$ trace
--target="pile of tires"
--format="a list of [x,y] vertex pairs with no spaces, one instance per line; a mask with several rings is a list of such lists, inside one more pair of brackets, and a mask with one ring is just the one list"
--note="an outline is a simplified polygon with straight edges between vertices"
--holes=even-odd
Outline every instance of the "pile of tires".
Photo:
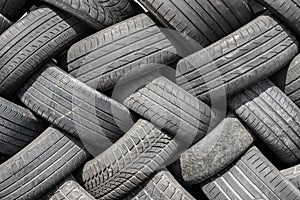
[[23,200],[46,199],[86,200],[103,199],[111,200],[124,199],[186,200],[191,199],[232,200],[236,199],[295,200],[300,198],[300,3],[296,0],[93,0],[0,0],[0,200]]

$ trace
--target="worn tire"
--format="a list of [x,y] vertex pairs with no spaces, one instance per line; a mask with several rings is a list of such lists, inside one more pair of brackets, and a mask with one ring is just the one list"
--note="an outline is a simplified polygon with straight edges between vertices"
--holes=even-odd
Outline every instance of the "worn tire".
[[252,147],[247,153],[240,158],[238,162],[235,164],[223,174],[218,177],[214,178],[202,188],[210,200],[225,199],[239,199],[248,200],[252,199],[277,200],[294,200],[300,198],[300,191],[281,174],[271,162],[266,159],[256,147]]
[[0,144],[1,148],[0,149],[0,153],[8,155],[13,155],[19,151],[27,145],[32,141],[45,130],[46,124],[44,121],[37,118],[28,110],[15,104],[0,97]]
[[246,1],[242,0],[185,0],[187,1],[179,0],[139,0],[139,2],[149,10],[165,27],[173,29],[188,36],[197,42],[203,47],[204,47],[214,42],[232,32],[251,20],[253,15]]
[[[271,75],[289,63],[299,51],[299,44],[292,32],[271,15],[262,15],[237,31],[204,49],[180,61],[177,66],[177,83],[182,87],[205,102],[209,102],[211,94],[216,94],[216,95],[225,93],[227,97],[236,94],[250,85],[262,80]],[[216,98],[222,98],[217,96]]]
[[73,45],[68,51],[66,61],[67,62],[61,65],[67,65],[67,70],[70,74],[93,88],[103,91],[111,89],[116,85],[121,78],[126,77],[130,72],[131,76],[139,74],[145,67],[145,71],[153,68],[153,64],[158,64],[167,65],[176,62],[179,58],[175,48],[162,32],[158,26],[145,14],[141,14],[139,15],[117,24],[93,35]]
[[11,26],[11,22],[5,17],[0,13],[0,34],[1,34],[7,29]]
[[133,124],[129,110],[124,106],[80,82],[49,62],[47,65],[34,74],[20,90],[18,94],[22,102],[29,108],[43,118],[57,127],[75,136],[80,138],[82,142],[89,146],[88,150],[90,150],[93,155],[97,155],[102,152],[121,137]]
[[169,133],[182,139],[188,143],[192,144],[205,136],[209,129],[212,111],[208,106],[179,87],[175,84],[164,77],[161,77],[156,79],[137,92],[125,99],[124,104],[129,108],[156,125],[156,126],[165,130]]
[[269,80],[265,80],[246,90],[231,99],[229,103],[230,108],[248,125],[283,162],[290,163],[299,162],[300,158],[300,109],[277,87]]
[[188,185],[194,185],[202,182],[216,174],[232,163],[236,160],[243,154],[247,151],[254,141],[253,137],[246,127],[233,115],[226,117],[221,123],[204,138],[182,154],[178,160],[170,166],[171,171],[175,177],[182,181],[183,184]]
[[57,129],[49,128],[21,151],[4,163],[0,165],[0,197],[2,200],[21,199],[37,199],[57,184],[64,180],[63,179],[69,175],[87,159],[88,153],[83,148],[82,144],[72,137],[60,132]]
[[83,37],[90,32],[89,30],[83,22],[81,22],[70,15],[49,7],[42,7],[31,12],[12,26],[0,36],[0,95],[2,96],[9,97],[15,94],[14,92],[23,84],[27,77],[48,60],[62,51],[72,43]]
[[130,193],[134,189],[145,181],[156,171],[163,167],[172,158],[176,155],[179,147],[179,142],[168,135],[162,132],[150,123],[144,120],[139,120],[126,134],[113,145],[103,153],[94,159],[86,163],[79,177],[87,191],[97,199],[107,199],[109,200],[122,198]]
[[300,189],[300,169],[299,171],[300,165],[297,165],[287,169],[281,170],[282,175],[284,176],[299,189]]
[[42,1],[52,5],[67,12],[94,27],[94,28],[99,30],[112,25],[116,23],[133,15],[134,13],[130,0],[107,0],[103,1],[91,0],[71,0],[73,1],[65,0],[42,0]]
[[147,200],[195,200],[195,198],[190,194],[181,186],[167,169],[162,169],[164,170],[159,171],[151,178],[137,189],[131,193],[128,197],[124,198],[126,200],[138,200],[142,199]]
[[257,1],[263,5],[282,20],[293,30],[298,37],[300,37],[300,2],[296,0],[255,0]]

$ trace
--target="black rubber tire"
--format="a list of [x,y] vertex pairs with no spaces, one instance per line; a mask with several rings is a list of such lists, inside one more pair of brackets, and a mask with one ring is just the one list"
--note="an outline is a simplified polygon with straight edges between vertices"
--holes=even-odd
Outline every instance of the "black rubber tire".
[[32,141],[46,129],[46,124],[44,121],[37,118],[28,110],[17,105],[0,97],[0,144],[1,148],[0,149],[0,153],[8,155],[13,155],[19,151],[27,145]]
[[288,96],[299,108],[300,106],[300,55],[297,55],[288,67],[286,67],[275,74],[270,79]]
[[183,184],[188,185],[194,185],[202,182],[211,177],[215,175],[228,166],[236,160],[247,151],[254,141],[253,137],[246,127],[233,115],[229,115],[213,130],[205,137],[200,141],[194,145],[180,156],[180,159],[171,165],[170,164],[170,169],[173,173],[175,177],[182,181]]
[[286,23],[288,27],[292,29],[299,38],[300,36],[300,2],[297,0],[255,0],[257,1],[263,5],[282,20]]
[[158,127],[165,130],[169,133],[182,139],[188,143],[192,144],[205,136],[209,130],[212,111],[208,106],[179,87],[175,84],[164,77],[161,77],[156,79],[132,95],[125,99],[124,104],[129,108],[150,121]]
[[95,200],[87,191],[82,188],[78,182],[77,183],[75,179],[72,175],[71,177],[69,177],[65,180],[59,185],[57,186],[50,192],[46,195],[39,199],[41,200]]
[[212,179],[210,183],[207,184],[202,188],[210,200],[224,199],[228,200],[235,199],[251,200],[249,199],[271,200],[294,200],[300,198],[300,191],[281,174],[271,162],[266,159],[256,147],[252,147],[236,164],[223,174],[218,177]]
[[52,63],[48,63],[47,65],[35,73],[19,91],[18,96],[25,105],[34,112],[55,126],[75,136],[80,138],[83,143],[91,147],[87,149],[94,155],[101,153],[122,136],[124,132],[128,131],[133,124],[129,110],[121,104],[111,99],[82,83],[57,67]]
[[86,25],[70,15],[49,7],[42,7],[31,12],[13,25],[0,36],[0,95],[2,96],[9,97],[15,94],[16,89],[23,84],[27,77],[49,59],[63,51],[67,47],[89,33],[89,29]]
[[188,57],[183,59],[178,63],[177,70],[177,83],[186,90],[200,99],[209,102],[211,94],[223,94],[225,92],[227,97],[235,94],[244,89],[250,85],[262,80],[271,75],[289,63],[297,54],[299,50],[299,44],[292,32],[272,16],[266,14],[259,17],[235,32],[206,48]]
[[21,16],[25,14],[26,10],[25,8],[26,6],[27,8],[26,3],[30,3],[30,0],[0,0],[0,13],[2,14],[10,20],[13,21],[17,21]]
[[292,163],[299,162],[300,158],[300,109],[277,87],[269,80],[265,80],[247,89],[230,100],[229,103],[230,108],[249,126],[282,161],[290,164]]
[[89,24],[96,29],[99,30],[112,25],[133,15],[134,11],[131,4],[131,0],[100,0],[102,1],[96,0],[42,0],[42,1],[50,4],[58,8],[63,10],[68,13]]
[[167,65],[178,61],[179,57],[176,52],[175,48],[162,32],[146,14],[140,14],[97,33],[73,45],[68,51],[66,61],[67,62],[61,65],[67,65],[67,71],[74,77],[92,87],[101,91],[105,91],[113,88],[123,76],[129,74],[133,75],[137,74],[145,68],[145,70],[153,67],[154,64],[160,64]]
[[282,175],[284,176],[299,189],[300,189],[300,169],[299,171],[300,165],[297,165],[287,169],[281,170]]
[[141,200],[139,199],[148,200],[155,200],[153,199],[160,200],[195,200],[195,198],[190,194],[181,186],[167,169],[163,169],[155,174],[154,176],[142,185],[139,188],[132,192],[132,194],[125,198],[123,199],[126,200]]
[[203,47],[204,47],[214,42],[232,32],[251,20],[253,15],[246,1],[244,0],[185,0],[187,1],[179,0],[138,0],[141,4],[149,10],[165,27],[173,29],[188,36],[197,42]]
[[2,200],[21,199],[37,199],[56,185],[63,181],[64,177],[68,176],[86,160],[89,155],[83,148],[82,144],[72,137],[58,131],[52,128],[49,128],[21,151],[4,163],[0,165],[0,197]]
[[0,13],[0,34],[1,34],[7,29],[11,26],[11,22],[5,17]]
[[103,153],[94,159],[86,163],[82,171],[79,175],[78,179],[84,185],[85,189],[97,199],[106,199],[108,200],[119,199],[129,194],[134,189],[145,181],[156,171],[164,167],[164,166],[177,152],[180,142],[174,139],[170,136],[162,132],[149,122],[140,119],[126,134],[113,145]]

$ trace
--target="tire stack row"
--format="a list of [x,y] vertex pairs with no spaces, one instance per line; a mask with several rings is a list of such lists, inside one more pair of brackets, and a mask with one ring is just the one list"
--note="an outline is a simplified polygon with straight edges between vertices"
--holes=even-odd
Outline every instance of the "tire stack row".
[[186,200],[190,199],[233,200],[262,199],[295,200],[300,199],[300,81],[300,48],[298,40],[300,36],[300,2],[292,0],[103,0],[0,0],[0,200],[21,199],[27,200],[40,199],[92,200],[97,199],[155,199]]

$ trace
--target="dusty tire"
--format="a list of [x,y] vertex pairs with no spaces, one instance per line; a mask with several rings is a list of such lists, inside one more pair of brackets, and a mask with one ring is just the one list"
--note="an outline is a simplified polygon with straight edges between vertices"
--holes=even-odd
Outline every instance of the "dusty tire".
[[300,133],[299,135],[300,128],[300,109],[277,87],[269,80],[266,80],[246,90],[234,97],[229,101],[229,105],[232,110],[234,110],[238,117],[242,119],[259,137],[283,162],[290,163],[300,162]]
[[214,1],[210,0],[190,0],[186,1],[178,0],[139,0],[139,2],[149,10],[165,27],[173,29],[188,36],[197,42],[203,47],[204,47],[214,42],[232,32],[251,20],[253,15],[245,0],[218,0]]
[[210,200],[225,199],[259,199],[270,200],[268,199],[277,200],[292,200],[300,198],[300,191],[281,174],[271,162],[266,159],[256,147],[252,147],[240,160],[220,176],[213,179],[202,188]]
[[145,181],[156,171],[162,168],[171,159],[176,155],[180,144],[170,136],[160,131],[152,124],[144,120],[139,120],[124,136],[102,154],[85,164],[83,169],[79,176],[86,190],[97,199],[107,199],[109,200],[122,198],[130,193],[134,189]]
[[136,200],[142,199],[147,200],[151,200],[155,199],[160,200],[195,200],[195,198],[184,189],[176,180],[172,175],[172,174],[165,169],[163,169],[155,174],[155,175],[137,189],[131,193],[132,194],[127,197],[123,199],[127,200],[131,200],[129,199]]
[[209,129],[212,111],[208,106],[179,87],[175,84],[164,77],[161,77],[156,79],[137,92],[125,99],[124,104],[129,108],[156,125],[156,126],[165,130],[169,133],[182,139],[188,143],[192,144],[205,136]]
[[158,26],[145,14],[141,14],[99,32],[75,44],[68,50],[66,62],[61,64],[67,66],[67,71],[74,77],[92,87],[101,91],[105,91],[113,88],[123,76],[126,77],[129,73],[134,76],[140,73],[145,67],[145,71],[153,68],[153,65],[158,64],[167,65],[176,62],[179,58],[174,47],[162,32]]
[[44,63],[62,51],[72,43],[85,36],[89,30],[83,22],[81,22],[73,17],[58,10],[46,7],[42,7],[31,12],[0,35],[0,95],[7,97],[14,95],[14,93],[24,82],[24,80]]
[[37,199],[56,185],[60,183],[63,179],[69,175],[87,159],[88,153],[83,148],[82,144],[72,137],[60,132],[57,129],[49,128],[21,151],[4,163],[0,165],[0,198],[4,200],[19,199]]
[[5,17],[0,13],[0,34],[1,34],[7,29],[11,26],[11,22]]
[[102,152],[121,137],[133,124],[129,110],[124,106],[80,82],[49,62],[47,65],[34,74],[20,90],[18,95],[22,102],[35,113],[54,125],[59,128],[76,137],[80,138],[83,143],[91,147],[87,149],[95,156]]
[[107,0],[103,1],[91,0],[71,0],[73,1],[65,0],[42,0],[42,1],[50,4],[60,9],[62,9],[66,12],[93,26],[94,28],[99,30],[112,25],[116,23],[133,15],[134,13],[130,0]]
[[0,97],[0,144],[1,148],[0,149],[0,153],[8,155],[13,155],[19,151],[27,145],[32,141],[45,130],[46,124],[44,121],[37,118],[28,110],[17,105]]
[[218,93],[223,94],[224,90],[227,97],[237,93],[250,85],[262,80],[271,75],[289,63],[299,51],[299,44],[292,32],[272,16],[268,15],[262,15],[237,31],[206,48],[194,54],[179,61],[177,68],[177,83],[186,90],[200,99],[209,102],[211,94],[216,94],[218,99]]
[[182,181],[183,184],[188,185],[194,185],[202,182],[218,173],[236,160],[243,154],[244,154],[253,143],[254,139],[247,129],[233,114],[222,121],[222,122],[205,137],[182,154],[181,155],[178,161],[170,165],[170,169],[173,173],[175,177]]

